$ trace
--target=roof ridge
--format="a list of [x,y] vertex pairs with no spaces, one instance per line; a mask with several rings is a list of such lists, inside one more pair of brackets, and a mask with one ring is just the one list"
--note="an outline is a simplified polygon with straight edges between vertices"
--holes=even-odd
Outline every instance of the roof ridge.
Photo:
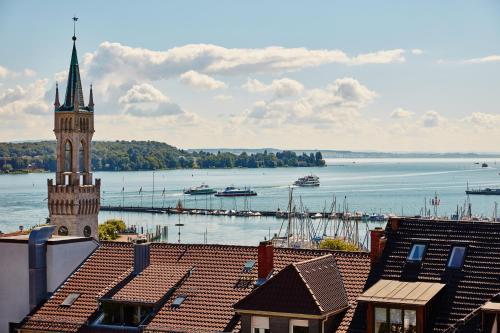
[[330,256],[333,257],[334,257],[332,253],[328,253],[322,256],[312,258],[308,259],[295,263],[292,264],[296,265],[295,264],[299,265],[307,263],[325,259]]

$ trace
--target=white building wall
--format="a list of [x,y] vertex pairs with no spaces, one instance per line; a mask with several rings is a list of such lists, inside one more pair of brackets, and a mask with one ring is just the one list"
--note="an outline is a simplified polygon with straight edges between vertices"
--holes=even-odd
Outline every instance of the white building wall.
[[98,246],[96,241],[92,240],[87,241],[62,243],[48,241],[47,248],[47,288],[50,293],[54,292],[59,285],[81,264],[83,260],[89,256],[92,251]]
[[7,333],[9,329],[9,322],[20,322],[29,312],[29,271],[28,242],[0,242],[0,333]]

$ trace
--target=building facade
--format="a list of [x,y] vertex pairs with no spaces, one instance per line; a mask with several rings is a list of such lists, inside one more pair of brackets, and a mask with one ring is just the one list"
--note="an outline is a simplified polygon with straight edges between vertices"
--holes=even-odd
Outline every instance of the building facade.
[[65,96],[64,103],[60,105],[58,88],[56,84],[56,93],[54,105],[54,131],[57,142],[57,166],[55,184],[53,179],[48,179],[48,203],[50,223],[56,226],[55,233],[61,236],[78,236],[98,238],[98,216],[100,205],[100,178],[93,183],[91,168],[91,148],[94,129],[94,108],[92,86],[90,86],[89,102],[85,107],[80,75],[76,47],[76,37],[73,35],[73,46]]
[[33,229],[29,234],[22,234],[4,235],[0,237],[0,267],[4,268],[0,273],[0,333],[15,332],[19,324],[29,313],[46,300],[87,257],[98,247],[98,243],[90,237],[67,237],[51,236],[55,228],[54,226],[45,226]]

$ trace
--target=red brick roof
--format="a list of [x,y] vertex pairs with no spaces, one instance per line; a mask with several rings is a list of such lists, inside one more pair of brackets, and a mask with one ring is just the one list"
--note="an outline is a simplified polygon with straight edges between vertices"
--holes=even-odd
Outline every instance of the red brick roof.
[[[76,332],[82,327],[98,308],[97,297],[113,287],[124,278],[129,275],[132,270],[133,250],[133,244],[104,242],[65,282],[40,309],[36,311],[32,317],[28,319],[23,328],[28,329],[61,331],[68,332]],[[70,293],[77,293],[81,294],[69,308],[60,305]]]
[[[500,291],[500,222],[486,222],[409,219],[391,219],[385,230],[387,241],[379,264],[375,266],[370,275],[366,288],[367,289],[381,279],[405,281],[422,281],[443,283],[447,285],[435,301],[428,322],[427,332],[440,332],[457,329],[456,332],[481,332],[481,317],[476,310]],[[447,264],[453,245],[461,245],[467,248],[462,269],[448,269]],[[407,258],[412,245],[417,242],[427,243],[427,249],[421,263],[408,263]],[[353,332],[366,332],[366,310],[364,304],[359,307],[350,329]]]
[[336,265],[336,259],[329,254],[324,256],[289,265],[260,287],[254,290],[247,296],[235,304],[234,309],[242,310],[319,315],[325,315],[331,312],[339,312],[348,308],[348,301],[340,273]]
[[[251,291],[257,278],[258,262],[249,274],[242,271],[246,260],[257,260],[257,247],[216,245],[185,245],[158,243],[152,243],[150,250],[150,267],[119,290],[110,293],[119,298],[141,299],[149,301],[155,300],[171,286],[172,276],[167,273],[154,280],[154,272],[163,270],[174,274],[176,266],[181,271],[194,266],[194,271],[182,284],[147,324],[146,331],[182,331],[193,332],[218,331],[239,331],[239,318],[234,314],[233,305]],[[76,331],[95,315],[98,305],[98,298],[103,296],[114,287],[119,289],[119,283],[132,272],[133,252],[132,245],[104,243],[60,289],[26,323],[24,328],[43,330]],[[338,332],[344,332],[351,319],[356,303],[356,299],[362,291],[369,269],[369,257],[367,253],[333,252],[318,250],[303,250],[274,248],[274,268],[278,271],[288,265],[332,253],[342,276],[349,301],[352,306],[345,314]],[[63,308],[59,305],[70,292],[81,292],[82,294],[71,307]],[[172,301],[180,294],[188,296],[179,308],[171,308]],[[154,281],[161,291],[153,291],[155,284],[150,285],[145,281]],[[92,330],[92,326],[87,326],[86,330]]]
[[110,298],[115,301],[139,303],[155,305],[165,295],[167,291],[174,287],[188,272],[190,267],[186,265],[149,265],[144,271],[139,274]]

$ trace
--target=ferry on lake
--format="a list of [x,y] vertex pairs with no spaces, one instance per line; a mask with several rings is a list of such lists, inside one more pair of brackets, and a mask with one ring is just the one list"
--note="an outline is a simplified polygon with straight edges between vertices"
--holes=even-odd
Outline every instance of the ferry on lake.
[[230,197],[249,196],[256,196],[257,194],[256,192],[247,187],[241,189],[231,186],[230,187],[226,187],[224,191],[220,191],[215,194],[216,197]]
[[208,186],[208,185],[203,184],[201,185],[196,187],[192,187],[184,191],[184,194],[195,195],[209,195],[213,194],[217,192],[216,190]]
[[500,188],[493,188],[495,189],[489,188],[486,188],[482,189],[468,189],[466,190],[466,194],[475,195],[500,195]]
[[294,184],[295,186],[308,187],[315,187],[320,186],[319,177],[314,175],[307,175],[309,176],[302,177],[295,181]]

